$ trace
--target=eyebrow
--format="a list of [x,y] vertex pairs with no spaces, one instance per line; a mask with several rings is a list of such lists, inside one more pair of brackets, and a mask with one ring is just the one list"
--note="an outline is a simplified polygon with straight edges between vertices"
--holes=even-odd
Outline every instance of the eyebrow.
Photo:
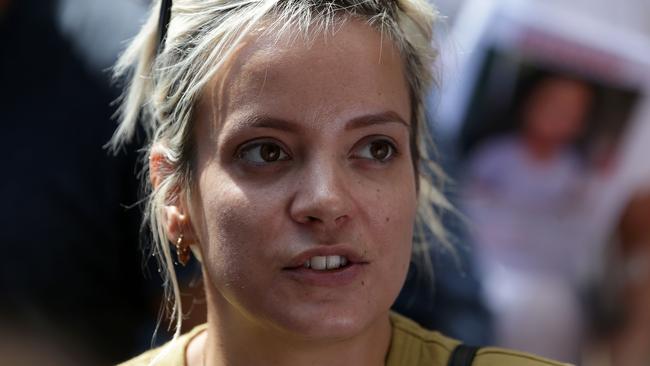
[[[280,130],[295,133],[300,132],[303,128],[300,124],[290,120],[261,115],[257,115],[249,118],[245,118],[238,123],[236,129],[239,130],[247,128],[267,128]],[[397,123],[403,125],[410,130],[410,125],[401,118],[399,114],[393,111],[387,111],[379,113],[363,115],[354,118],[348,121],[345,125],[345,130],[352,130],[377,125],[391,123]]]
[[366,127],[379,124],[392,123],[398,123],[403,125],[410,130],[410,125],[405,121],[401,118],[399,114],[393,111],[386,111],[381,113],[365,115],[357,117],[349,121],[346,125],[345,129],[349,130]]

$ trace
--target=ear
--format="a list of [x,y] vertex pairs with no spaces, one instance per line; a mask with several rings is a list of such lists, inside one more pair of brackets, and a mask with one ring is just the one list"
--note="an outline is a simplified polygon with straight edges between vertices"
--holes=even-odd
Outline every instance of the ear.
[[[184,247],[199,243],[192,224],[184,197],[181,193],[182,187],[172,187],[165,201],[164,214],[163,221],[168,239],[175,245],[182,234],[182,244]],[[156,189],[174,172],[175,168],[171,161],[167,157],[164,152],[165,150],[164,146],[157,144],[152,147],[149,158],[149,175],[152,186]],[[192,248],[193,252],[197,248]]]
[[157,143],[152,146],[151,151],[149,157],[149,177],[153,188],[157,189],[164,179],[168,176],[173,173],[173,167],[172,163],[168,160],[164,153],[165,148],[161,143]]

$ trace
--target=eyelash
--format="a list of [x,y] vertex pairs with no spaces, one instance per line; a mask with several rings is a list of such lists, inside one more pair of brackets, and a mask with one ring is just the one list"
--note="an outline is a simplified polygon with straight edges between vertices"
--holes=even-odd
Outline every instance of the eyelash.
[[[236,158],[240,160],[244,160],[251,164],[258,165],[264,165],[290,160],[291,157],[286,148],[283,147],[281,143],[271,140],[256,140],[251,142],[250,142],[243,145],[237,150],[236,154]],[[278,153],[281,155],[277,159],[272,161],[268,161],[262,157],[261,158],[260,154],[264,152],[261,149],[265,147],[266,146],[270,146],[279,149]],[[255,161],[252,159],[247,159],[244,155],[256,149],[260,149],[259,153],[260,158],[261,161]]]
[[[242,160],[253,165],[263,166],[293,159],[284,146],[280,142],[273,140],[256,140],[240,146],[235,155],[238,160]],[[359,148],[355,147],[351,156],[353,159],[366,160],[380,164],[386,164],[400,154],[395,144],[390,138],[375,136],[368,136]],[[358,154],[359,150],[371,149],[373,144],[384,143],[390,148],[387,157],[382,160],[371,157],[363,157]],[[281,155],[275,160],[269,161],[258,155],[262,153],[261,149],[266,146],[271,146],[280,150],[276,152]],[[260,149],[257,157],[261,159],[256,160],[244,157],[246,154],[256,149]]]
[[[356,152],[363,149],[371,149],[373,144],[382,143],[387,145],[390,150],[387,156],[382,160],[371,157],[355,157],[358,159],[362,159],[371,161],[375,163],[381,164],[385,164],[393,160],[399,153],[395,143],[390,139],[382,136],[370,136],[363,143],[360,148],[356,148],[355,151]],[[373,153],[370,151],[371,155]]]

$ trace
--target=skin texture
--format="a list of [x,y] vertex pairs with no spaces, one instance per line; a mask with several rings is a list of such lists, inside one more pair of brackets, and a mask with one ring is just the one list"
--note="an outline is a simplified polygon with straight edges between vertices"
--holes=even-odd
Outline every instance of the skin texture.
[[[351,19],[335,35],[318,36],[311,42],[281,36],[279,42],[266,38],[252,38],[242,45],[229,63],[225,73],[217,75],[202,97],[196,115],[195,137],[197,156],[192,200],[168,207],[168,231],[171,239],[183,232],[184,240],[200,248],[208,308],[208,330],[189,345],[188,364],[227,365],[338,364],[383,365],[390,342],[389,310],[403,284],[409,263],[416,206],[415,176],[409,146],[411,110],[401,57],[391,42],[363,23]],[[310,283],[286,268],[308,250],[348,253],[358,258],[353,271],[343,280],[335,278],[329,284]],[[279,158],[271,163],[264,160],[264,156]]]

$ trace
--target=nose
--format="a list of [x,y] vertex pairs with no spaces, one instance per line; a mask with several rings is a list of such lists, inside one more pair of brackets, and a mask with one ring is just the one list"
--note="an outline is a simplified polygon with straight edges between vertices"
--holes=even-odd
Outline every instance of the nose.
[[290,207],[290,215],[295,222],[313,227],[317,229],[330,230],[340,229],[351,217],[352,213],[353,199],[349,191],[350,187],[347,181],[345,169],[335,162],[320,161],[312,163],[305,167],[297,184],[295,194]]

